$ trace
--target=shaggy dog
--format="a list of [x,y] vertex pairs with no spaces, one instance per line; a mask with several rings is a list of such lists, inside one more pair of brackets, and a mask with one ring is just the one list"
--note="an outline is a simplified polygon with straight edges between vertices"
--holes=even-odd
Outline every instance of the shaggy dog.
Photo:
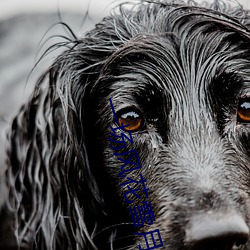
[[[111,16],[106,18],[82,38],[77,38],[67,44],[68,48],[56,60],[38,82],[31,98],[22,108],[14,120],[10,131],[6,178],[9,195],[1,214],[1,249],[81,249],[86,250],[141,249],[190,250],[218,249],[222,250],[249,249],[250,201],[250,20],[247,12],[240,7],[232,7],[216,0],[212,3],[198,7],[193,1],[157,2],[142,2],[133,6],[122,6]],[[136,224],[136,210],[141,221]]]

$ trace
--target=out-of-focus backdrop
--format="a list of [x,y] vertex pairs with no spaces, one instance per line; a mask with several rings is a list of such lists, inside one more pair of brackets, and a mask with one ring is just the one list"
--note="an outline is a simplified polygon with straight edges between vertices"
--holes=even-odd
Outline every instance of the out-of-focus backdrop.
[[[32,70],[38,59],[46,50],[50,45],[63,40],[52,36],[57,35],[63,35],[68,32],[60,25],[52,25],[62,21],[66,23],[72,28],[76,35],[82,35],[88,30],[94,27],[95,23],[102,19],[106,15],[110,12],[110,9],[126,0],[0,0],[0,175],[4,168],[5,131],[10,126],[13,115],[17,112],[19,107],[28,96],[41,72],[45,70],[60,51],[60,50],[51,53],[43,59],[41,63]],[[223,0],[236,6],[240,2],[246,9],[250,9],[250,0]]]
[[63,22],[67,23],[78,36],[93,28],[96,23],[109,13],[112,6],[117,5],[119,1],[105,0],[10,0],[0,0],[0,176],[4,169],[6,129],[10,126],[14,114],[16,114],[20,106],[29,96],[39,75],[50,65],[52,61],[60,51],[60,49],[48,55],[32,70],[37,61],[49,46],[56,43],[64,40],[52,36],[70,34],[60,25],[55,25],[56,23]]

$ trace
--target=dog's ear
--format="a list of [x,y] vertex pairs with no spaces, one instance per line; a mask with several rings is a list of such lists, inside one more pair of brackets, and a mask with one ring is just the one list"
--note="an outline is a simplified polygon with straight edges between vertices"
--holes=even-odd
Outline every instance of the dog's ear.
[[[18,246],[30,248],[34,244],[39,244],[38,249],[50,249],[60,243],[66,248],[75,248],[76,244],[82,247],[92,243],[84,221],[83,208],[78,199],[80,197],[86,201],[85,196],[91,193],[96,195],[89,196],[89,204],[95,204],[99,193],[95,181],[91,176],[91,170],[84,142],[84,136],[81,125],[79,125],[79,116],[74,106],[74,101],[70,91],[74,87],[67,83],[65,72],[62,72],[61,64],[56,63],[39,82],[30,101],[22,107],[19,113],[14,120],[9,135],[10,146],[8,154],[7,184],[9,189],[9,207],[14,217],[14,227]],[[77,147],[79,140],[81,145]]]
[[[13,232],[16,237],[18,245],[24,248],[34,244],[39,249],[53,249],[60,245],[64,249],[74,249],[78,248],[85,249],[95,249],[91,236],[95,228],[97,214],[103,213],[103,199],[99,191],[98,185],[93,176],[91,162],[88,155],[88,147],[85,136],[93,131],[86,131],[90,127],[86,114],[91,112],[91,106],[85,107],[93,83],[98,79],[101,68],[107,58],[115,47],[114,43],[107,42],[109,27],[102,31],[102,25],[82,40],[73,41],[73,46],[60,56],[38,82],[31,98],[22,108],[13,121],[12,127],[9,136],[10,145],[8,151],[8,155],[6,177],[9,190],[9,198],[7,205],[14,217],[14,227]],[[87,225],[84,218],[89,219],[92,223]],[[91,38],[95,32],[95,38]]]

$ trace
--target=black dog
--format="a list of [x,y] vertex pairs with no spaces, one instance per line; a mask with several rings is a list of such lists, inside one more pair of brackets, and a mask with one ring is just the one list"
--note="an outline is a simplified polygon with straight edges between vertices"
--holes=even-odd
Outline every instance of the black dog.
[[[39,81],[32,97],[21,109],[14,121],[9,135],[8,166],[6,177],[9,190],[9,199],[2,211],[2,249],[99,249],[137,249],[192,250],[217,249],[224,250],[249,249],[250,198],[250,19],[247,12],[238,7],[234,8],[216,1],[211,6],[199,7],[189,1],[189,6],[183,2],[173,3],[143,2],[128,10],[122,5],[118,13],[105,19],[84,37],[71,42],[71,46],[59,57]],[[140,225],[136,227],[135,215],[137,210]],[[126,147],[121,146],[124,138]]]

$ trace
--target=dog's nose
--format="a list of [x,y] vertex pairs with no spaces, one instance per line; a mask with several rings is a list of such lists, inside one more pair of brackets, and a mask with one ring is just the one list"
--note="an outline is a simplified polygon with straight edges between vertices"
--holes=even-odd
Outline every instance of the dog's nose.
[[236,214],[217,215],[213,214],[206,214],[192,217],[186,231],[186,237],[185,242],[188,250],[235,250],[246,249],[244,248],[249,238],[249,229],[246,223],[243,218]]

